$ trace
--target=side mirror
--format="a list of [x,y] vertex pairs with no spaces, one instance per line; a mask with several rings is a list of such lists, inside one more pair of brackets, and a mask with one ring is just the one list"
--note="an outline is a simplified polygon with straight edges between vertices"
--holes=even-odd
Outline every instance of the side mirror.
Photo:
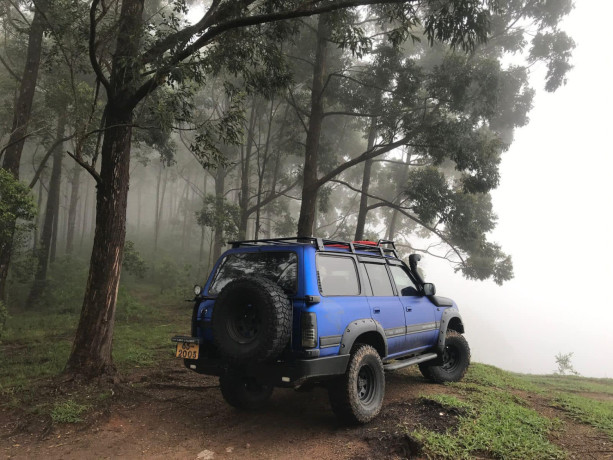
[[404,288],[401,290],[401,295],[404,296],[419,296],[419,293],[417,289],[416,290],[413,286],[409,286]]
[[434,296],[436,293],[436,289],[434,284],[432,283],[424,283],[423,285],[423,289],[424,295],[429,296]]

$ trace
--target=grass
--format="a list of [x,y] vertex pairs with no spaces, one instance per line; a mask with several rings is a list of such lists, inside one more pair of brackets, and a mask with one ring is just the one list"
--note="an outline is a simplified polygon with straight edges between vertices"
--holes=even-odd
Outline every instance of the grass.
[[[61,373],[69,356],[79,315],[77,307],[68,308],[64,305],[55,309],[51,305],[45,310],[12,312],[7,321],[0,345],[0,399],[11,406],[17,406],[34,396],[38,382]],[[127,372],[138,367],[155,366],[160,360],[172,357],[173,346],[169,339],[175,333],[189,330],[191,311],[188,305],[178,299],[160,295],[158,286],[133,285],[120,288],[117,306],[113,356],[114,362],[120,372]],[[74,404],[50,409],[60,418],[64,409],[75,409]]]
[[554,391],[577,392],[582,392],[601,393],[613,395],[613,379],[603,378],[588,378],[579,376],[567,375],[524,375],[520,377],[525,381],[542,388],[548,392]]
[[489,387],[503,389],[510,389],[533,392],[537,392],[541,391],[539,387],[530,381],[525,379],[523,375],[510,372],[490,365],[481,364],[471,365],[470,369],[463,381],[465,383],[473,383],[481,387]]
[[77,423],[83,421],[81,416],[92,407],[89,405],[81,404],[71,399],[65,401],[56,403],[50,412],[52,420],[57,423]]
[[613,442],[613,401],[604,401],[596,400],[574,394],[560,393],[554,400],[555,405],[569,412],[575,418],[580,421],[591,425],[606,433]]
[[562,450],[548,441],[547,434],[556,427],[556,422],[542,416],[526,405],[525,401],[509,392],[508,388],[527,388],[518,376],[486,365],[472,364],[464,382],[450,385],[457,390],[462,399],[455,396],[441,395],[433,395],[424,397],[439,403],[448,408],[457,408],[461,415],[457,426],[446,433],[437,433],[424,429],[420,429],[411,434],[423,443],[426,454],[438,458],[472,458],[485,454],[494,458],[517,459],[537,458],[542,459],[556,459],[566,457]]
[[26,390],[31,387],[34,381],[58,374],[63,368],[68,358],[71,346],[71,336],[74,330],[72,326],[76,321],[75,316],[67,313],[45,313],[43,322],[41,313],[29,311],[10,316],[6,324],[6,330],[0,349],[0,395],[11,395]]

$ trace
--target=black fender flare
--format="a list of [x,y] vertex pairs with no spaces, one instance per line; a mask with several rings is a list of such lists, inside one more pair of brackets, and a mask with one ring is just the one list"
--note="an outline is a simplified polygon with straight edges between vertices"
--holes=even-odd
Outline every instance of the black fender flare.
[[381,338],[384,345],[384,358],[388,353],[388,345],[384,330],[381,324],[377,321],[371,318],[366,318],[362,319],[354,320],[345,327],[342,337],[340,345],[339,355],[344,355],[349,354],[354,343],[357,338],[364,333],[369,332],[376,332]]
[[436,348],[438,353],[442,353],[445,347],[446,333],[450,323],[453,321],[455,329],[460,329],[457,331],[464,334],[464,328],[461,316],[457,307],[451,307],[453,308],[448,308],[443,312],[440,323],[440,327],[438,340]]

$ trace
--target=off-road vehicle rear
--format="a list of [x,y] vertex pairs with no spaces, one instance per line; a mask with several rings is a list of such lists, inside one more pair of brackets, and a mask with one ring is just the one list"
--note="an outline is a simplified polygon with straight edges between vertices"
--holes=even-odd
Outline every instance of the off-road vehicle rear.
[[320,383],[328,388],[332,410],[345,422],[366,423],[377,415],[382,405],[385,389],[384,372],[417,364],[425,378],[438,382],[458,381],[464,376],[470,361],[470,349],[463,336],[464,328],[457,306],[452,300],[435,295],[435,285],[424,282],[417,269],[419,255],[410,255],[408,266],[399,257],[392,241],[343,242],[314,238],[284,238],[234,242],[216,263],[203,288],[196,286],[192,320],[191,336],[177,336],[177,357],[183,358],[186,366],[199,373],[219,376],[221,392],[228,403],[240,409],[256,409],[265,404],[275,387],[308,388]]

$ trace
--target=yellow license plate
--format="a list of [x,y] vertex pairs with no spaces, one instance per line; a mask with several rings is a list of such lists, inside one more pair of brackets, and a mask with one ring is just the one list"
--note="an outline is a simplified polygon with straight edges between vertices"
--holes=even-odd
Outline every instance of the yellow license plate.
[[176,349],[176,357],[187,359],[198,359],[199,349],[199,344],[195,343],[191,343],[179,342]]

